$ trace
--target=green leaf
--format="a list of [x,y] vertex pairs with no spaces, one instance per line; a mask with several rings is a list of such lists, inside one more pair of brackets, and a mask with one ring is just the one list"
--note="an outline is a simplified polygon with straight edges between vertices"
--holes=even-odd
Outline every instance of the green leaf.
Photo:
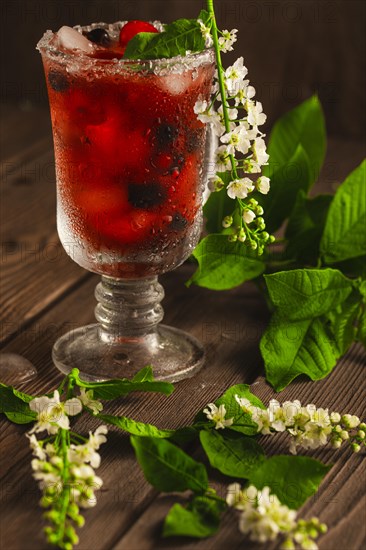
[[[196,19],[180,19],[164,26],[164,31],[159,33],[139,33],[132,38],[128,43],[123,58],[132,60],[141,59],[150,59],[169,58],[181,55],[185,56],[187,51],[198,52],[205,50],[205,40],[202,34],[200,25]],[[207,20],[207,13],[203,10],[198,17],[203,20]]]
[[364,309],[360,319],[358,329],[357,338],[366,348],[366,310]]
[[327,264],[338,262],[351,258],[365,255],[366,245],[366,160],[350,174],[338,189],[336,193],[328,214],[320,247],[322,256]]
[[252,419],[251,415],[244,413],[242,409],[236,400],[235,396],[248,399],[253,406],[263,409],[266,408],[260,399],[250,392],[250,386],[243,384],[238,385],[235,385],[228,389],[215,403],[218,406],[225,405],[226,413],[226,418],[233,418],[234,422],[228,429],[233,430],[248,435],[255,435],[258,431],[258,426]]
[[268,166],[265,170],[265,175],[271,176],[289,162],[300,144],[310,162],[311,174],[311,182],[313,183],[317,178],[324,160],[326,148],[326,136],[325,121],[321,105],[317,96],[315,95],[287,113],[276,122],[271,133],[268,148],[268,153],[270,157]]
[[29,402],[35,397],[21,392],[12,387],[0,383],[0,413],[4,413],[8,419],[17,424],[24,424],[34,422],[37,418],[37,414],[29,408]]
[[319,195],[314,198],[307,198],[305,191],[299,191],[296,202],[287,226],[285,235],[289,242],[286,248],[286,257],[298,259],[303,263],[316,263],[319,256],[319,252],[320,242],[324,228],[327,214],[330,205],[333,199],[333,195]]
[[293,154],[287,162],[274,171],[271,177],[271,192],[267,195],[262,195],[258,196],[258,200],[264,208],[267,230],[273,232],[278,229],[286,218],[290,215],[296,201],[297,196],[300,191],[307,193],[313,182],[310,161],[308,156],[302,145],[299,143]]
[[122,430],[134,435],[142,437],[169,438],[175,434],[175,430],[160,429],[153,425],[140,422],[134,420],[123,416],[117,416],[98,414],[97,417],[103,421],[116,426]]
[[[225,188],[218,192],[212,192],[209,197],[203,208],[203,212],[206,219],[206,228],[209,233],[221,233],[223,230],[222,222],[224,217],[232,214],[237,202],[228,196]],[[227,186],[232,180],[231,172],[227,172],[218,174]]]
[[340,353],[343,356],[355,339],[357,331],[356,321],[360,313],[360,305],[361,307],[360,295],[358,291],[354,290],[344,302],[335,309],[330,312],[327,316],[330,322],[332,332]]
[[329,269],[299,269],[295,270],[279,272],[264,276],[270,297],[274,306],[279,308],[283,317],[287,317],[288,320],[299,320],[308,319],[325,314],[339,305],[351,294],[353,288],[352,281],[345,277],[342,273],[337,270]]
[[214,535],[218,530],[220,522],[220,515],[226,507],[226,503],[204,496],[194,498],[187,508],[185,508],[179,504],[174,504],[165,519],[163,531],[163,537],[178,536],[185,536],[199,538],[205,538]]
[[300,456],[284,456],[278,455],[270,458],[264,462],[255,470],[251,471],[249,480],[256,488],[261,489],[267,486],[279,499],[282,503],[293,509],[299,509],[309,497],[316,493],[319,485],[331,467],[311,458]]
[[154,381],[151,375],[151,367],[147,367],[135,375],[134,380],[120,379],[110,380],[103,382],[86,382],[80,379],[78,375],[74,375],[74,379],[77,385],[81,387],[93,390],[93,394],[95,399],[111,400],[130,393],[138,391],[147,392],[156,392],[170,395],[174,390],[173,384],[166,382]]
[[261,339],[260,348],[265,365],[267,380],[277,391],[281,391],[295,378],[301,374],[306,374],[312,380],[319,380],[328,375],[334,367],[339,356],[339,350],[329,329],[325,318],[306,319],[297,321],[292,321],[278,313],[274,313],[269,326]]
[[222,435],[215,431],[209,431],[203,430],[200,434],[200,441],[212,467],[216,468],[223,474],[236,478],[248,479],[251,470],[256,469],[265,459],[264,451],[260,445],[252,438],[243,436],[239,439],[225,439]]
[[139,371],[132,379],[132,382],[143,382],[147,381],[151,382],[154,381],[152,366],[147,366]]
[[204,465],[197,462],[188,455],[182,450],[167,440],[154,438],[131,436],[131,442],[135,450],[137,459],[142,469],[147,480],[156,488],[161,491],[166,492],[191,490],[197,493],[205,492],[208,488],[208,482],[207,473]]
[[199,286],[215,290],[224,290],[233,288],[248,280],[253,279],[262,274],[265,268],[265,264],[261,261],[250,257],[246,249],[242,243],[230,243],[226,235],[214,235],[208,236],[202,240],[194,251],[193,256],[197,259],[199,266],[197,270],[187,283],[187,287],[194,283]]

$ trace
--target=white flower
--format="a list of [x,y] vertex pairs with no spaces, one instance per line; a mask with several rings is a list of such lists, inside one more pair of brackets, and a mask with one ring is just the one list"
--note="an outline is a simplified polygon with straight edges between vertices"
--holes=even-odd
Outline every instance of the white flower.
[[234,130],[221,136],[221,142],[227,144],[227,149],[230,154],[234,155],[236,150],[244,154],[248,152],[250,146],[250,142],[248,138],[248,134],[247,130],[243,124],[239,124]]
[[200,26],[202,34],[205,40],[205,44],[206,48],[210,48],[213,44],[213,40],[211,34],[211,29],[205,25],[203,21],[199,19],[198,18],[198,22]]
[[239,530],[245,534],[249,534],[251,540],[263,543],[273,540],[281,533],[289,533],[293,532],[296,526],[296,511],[291,510],[280,502],[276,495],[271,494],[269,487],[264,487],[261,491],[251,485],[245,491],[241,490],[240,485],[236,483],[228,486],[227,503],[240,511]]
[[228,185],[227,189],[227,193],[229,197],[233,199],[237,198],[244,199],[248,196],[248,194],[254,190],[253,182],[249,178],[245,178],[234,180]]
[[101,458],[99,454],[92,447],[87,444],[83,445],[75,445],[71,444],[68,454],[68,459],[70,463],[79,464],[89,463],[93,468],[97,468],[100,466]]
[[357,416],[348,414],[346,414],[341,417],[341,421],[345,424],[346,427],[351,429],[355,428],[360,424],[360,420]]
[[29,440],[30,446],[32,450],[34,456],[35,456],[42,461],[43,461],[47,458],[47,454],[40,443],[39,442],[34,434],[30,435],[26,433],[26,436]]
[[197,117],[202,123],[207,124],[211,124],[213,132],[218,136],[222,135],[225,131],[225,127],[222,120],[222,116],[213,109],[213,107],[210,107],[206,100],[202,101],[198,100],[194,107],[194,113],[198,115]]
[[103,406],[101,402],[93,399],[93,390],[90,390],[86,391],[85,388],[80,388],[80,394],[79,398],[83,405],[88,408],[92,410],[93,414],[96,415],[103,410]]
[[249,80],[246,80],[242,81],[240,86],[235,95],[235,105],[237,106],[241,104],[246,105],[247,100],[251,99],[255,96],[256,92],[255,88],[253,86],[249,85]]
[[104,436],[108,433],[108,429],[105,425],[101,425],[95,430],[94,434],[91,432],[89,432],[89,443],[88,443],[93,449],[98,450],[100,446],[101,445],[107,441],[107,438]]
[[236,61],[233,66],[228,67],[224,73],[225,83],[228,91],[230,95],[236,95],[237,91],[242,88],[243,84],[243,80],[248,73],[247,69],[244,65],[244,61],[243,57],[239,57]]
[[233,424],[233,418],[229,419],[225,419],[226,411],[225,405],[223,404],[218,407],[213,403],[208,404],[206,409],[203,410],[204,414],[206,414],[207,418],[215,423],[215,429],[223,429]]
[[238,31],[237,29],[232,29],[231,31],[225,30],[222,31],[222,37],[219,38],[219,42],[220,48],[223,53],[226,53],[233,50],[233,49],[232,45],[237,41],[237,36],[235,35],[239,32]]
[[263,110],[261,102],[257,102],[247,101],[247,107],[248,115],[247,119],[250,125],[254,126],[258,126],[263,125],[266,121],[266,116],[263,112]]
[[65,429],[69,429],[69,421],[68,416],[73,416],[79,414],[82,410],[82,404],[80,400],[75,397],[64,402],[60,402],[59,392],[56,389],[52,398],[45,396],[33,399],[29,404],[30,409],[38,414],[37,422],[29,434],[46,430],[47,430],[50,435],[58,432],[59,428]]
[[231,163],[228,151],[226,146],[222,145],[216,149],[215,156],[215,161],[216,169],[215,167],[216,172],[224,172],[231,169]]
[[261,138],[256,138],[253,143],[252,148],[255,162],[256,161],[260,165],[264,165],[268,162],[269,156],[266,152],[266,145],[263,139]]
[[265,176],[261,176],[256,182],[255,186],[258,191],[263,194],[268,194],[268,193],[270,189],[270,180],[269,178]]
[[256,214],[253,211],[249,210],[244,210],[243,215],[243,219],[246,224],[250,224],[256,218]]
[[235,399],[239,405],[242,409],[244,413],[252,415],[255,414],[256,407],[246,398],[239,397],[236,393],[235,398]]

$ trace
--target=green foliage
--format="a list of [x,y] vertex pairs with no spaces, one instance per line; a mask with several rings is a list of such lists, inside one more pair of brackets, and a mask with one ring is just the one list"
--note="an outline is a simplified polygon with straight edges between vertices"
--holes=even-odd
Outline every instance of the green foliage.
[[175,430],[170,430],[160,429],[153,425],[147,423],[139,422],[127,417],[121,416],[116,416],[100,414],[99,413],[98,418],[102,421],[116,426],[122,430],[134,435],[142,437],[169,438],[175,434]]
[[205,496],[195,496],[186,508],[179,504],[174,504],[165,519],[163,530],[163,537],[178,536],[182,536],[198,538],[205,538],[214,535],[218,530],[220,522],[220,516],[225,508],[225,503],[219,500],[213,499],[210,495]]
[[352,281],[346,278],[341,272],[331,269],[299,269],[297,270],[280,272],[265,276],[268,291],[273,305],[279,309],[283,318],[285,318],[289,321],[295,320],[311,319],[322,315],[344,302],[351,292],[353,288]]
[[235,398],[236,394],[238,397],[247,399],[253,405],[263,410],[265,407],[261,400],[256,396],[250,392],[250,386],[243,384],[239,384],[233,386],[226,391],[215,403],[217,406],[224,405],[226,410],[226,418],[234,418],[233,424],[228,429],[247,435],[255,435],[257,432],[257,424],[252,419],[250,414],[244,412]]
[[[196,19],[180,19],[164,26],[164,31],[160,33],[139,33],[128,42],[124,55],[124,59],[128,59],[135,60],[139,59],[146,60],[174,57],[180,55],[186,55],[186,51],[199,52],[205,49],[205,40],[202,34],[199,23]],[[207,21],[208,15],[206,11],[202,10],[199,16],[201,20]]]
[[130,393],[138,391],[147,392],[157,392],[169,395],[174,391],[174,387],[171,383],[156,381],[154,381],[151,367],[146,367],[138,373],[135,376],[132,380],[124,379],[109,380],[104,382],[86,382],[80,379],[79,375],[75,372],[74,376],[75,384],[80,387],[93,390],[93,394],[95,399],[111,400]]
[[288,242],[286,248],[286,257],[293,258],[305,264],[316,264],[319,254],[320,242],[324,228],[327,214],[330,205],[333,199],[333,195],[319,195],[313,198],[308,198],[304,191],[299,191],[297,198],[289,219],[285,235]]
[[3,413],[11,421],[18,424],[27,424],[35,421],[37,417],[36,413],[30,409],[28,404],[33,398],[32,396],[21,392],[12,387],[0,383],[0,413]]
[[158,439],[150,437],[143,437],[131,436],[131,442],[135,450],[136,456],[146,478],[154,487],[163,492],[182,491],[189,489],[196,493],[204,493],[208,488],[207,472],[203,464],[197,462],[182,450],[170,442],[164,439]]
[[366,159],[361,165],[352,172],[338,189],[329,210],[321,243],[321,255],[327,264],[338,262],[348,259],[365,255],[366,245]]
[[218,469],[221,473],[234,478],[249,479],[251,470],[255,470],[264,461],[265,457],[262,447],[253,438],[242,436],[237,439],[227,439],[222,435],[216,431],[207,431],[203,430],[200,434],[200,441],[212,467]]
[[266,486],[276,495],[282,503],[293,509],[297,509],[304,504],[305,501],[316,492],[320,483],[331,467],[311,458],[299,456],[286,456],[278,455],[270,458],[265,461],[255,470],[250,473],[249,481],[259,489],[261,489]]
[[[214,234],[222,229],[218,220],[230,213],[230,200],[224,190],[212,194],[204,209],[208,231],[213,233],[201,241],[194,254],[200,267],[189,282],[217,290],[233,288],[250,279],[258,280],[274,313],[260,344],[268,381],[279,391],[286,387],[297,375],[305,374],[313,380],[319,380],[331,372],[337,361],[349,348],[353,341],[366,342],[365,300],[362,296],[361,281],[366,279],[366,161],[353,171],[339,187],[335,195],[307,196],[319,173],[325,156],[326,138],[323,112],[317,96],[313,96],[285,115],[275,125],[270,136],[268,151],[271,160],[263,173],[271,178],[270,194],[256,197],[263,206],[267,228],[270,233],[285,224],[285,243],[283,249],[276,248],[265,252],[263,261],[248,253],[241,243],[224,243],[228,236]],[[221,178],[227,183],[230,174],[224,173]],[[242,432],[248,430],[244,417]],[[240,430],[235,420],[232,430]]]
[[265,267],[264,262],[249,255],[248,251],[240,242],[232,243],[228,241],[227,236],[218,234],[214,234],[208,236],[201,241],[193,254],[199,265],[198,269],[187,283],[189,287],[193,282],[197,285],[214,290],[223,290],[232,288],[239,285],[248,280],[256,278],[264,271]]

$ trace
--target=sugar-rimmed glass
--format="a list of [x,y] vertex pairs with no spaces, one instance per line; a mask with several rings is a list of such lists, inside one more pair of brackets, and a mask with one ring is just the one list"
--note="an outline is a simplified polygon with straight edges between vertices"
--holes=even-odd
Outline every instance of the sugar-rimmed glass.
[[[53,348],[53,361],[62,372],[67,373],[75,366],[85,379],[98,380],[109,378],[131,377],[145,365],[152,364],[156,378],[177,381],[193,375],[203,364],[204,352],[202,345],[192,336],[180,330],[159,324],[163,317],[161,302],[165,292],[157,279],[158,275],[177,268],[191,253],[199,239],[202,222],[202,196],[208,173],[212,151],[212,141],[206,128],[197,119],[193,109],[197,100],[209,100],[214,69],[214,53],[209,50],[181,57],[148,61],[109,60],[90,57],[80,52],[66,52],[59,49],[53,33],[48,31],[37,45],[42,55],[48,89],[54,139],[57,186],[57,222],[60,239],[66,251],[73,260],[86,269],[101,275],[102,279],[96,288],[97,305],[95,313],[98,324],[89,325],[70,332],[59,339]],[[102,25],[112,36],[118,34],[123,22],[110,25]],[[93,26],[78,29],[89,31]]]

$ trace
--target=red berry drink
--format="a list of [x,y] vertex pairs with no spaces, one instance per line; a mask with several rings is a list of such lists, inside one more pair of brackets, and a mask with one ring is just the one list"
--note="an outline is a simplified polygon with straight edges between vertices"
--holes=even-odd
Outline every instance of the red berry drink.
[[88,270],[118,278],[133,279],[155,275],[172,269],[186,259],[196,244],[200,234],[202,195],[207,170],[206,127],[195,117],[194,106],[197,100],[209,100],[214,67],[212,51],[208,51],[179,58],[144,61],[130,61],[121,59],[128,41],[138,32],[159,32],[160,26],[135,21],[110,25],[99,24],[74,30],[62,28],[57,35],[48,31],[38,45],[42,54],[48,89],[54,138],[58,195],[58,231],[64,247],[74,260]]

